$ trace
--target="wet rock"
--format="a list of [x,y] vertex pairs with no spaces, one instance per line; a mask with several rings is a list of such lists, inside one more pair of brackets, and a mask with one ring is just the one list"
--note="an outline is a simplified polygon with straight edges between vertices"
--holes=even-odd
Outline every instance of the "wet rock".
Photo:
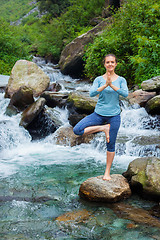
[[61,86],[59,83],[54,83],[50,84],[50,86],[45,90],[48,91],[57,92],[61,90],[62,87]]
[[66,126],[62,127],[61,127],[55,132],[53,137],[56,143],[57,144],[61,145],[72,146],[70,147],[78,145],[82,143],[88,143],[94,138],[94,134],[92,134],[85,136],[78,136],[73,133],[73,127],[69,126],[65,127]]
[[159,175],[160,169],[160,159],[155,157],[145,157],[143,158],[138,158],[132,161],[129,165],[127,171],[123,173],[123,176],[127,178],[133,191],[135,191],[147,198],[152,198],[156,200],[160,200],[160,179]]
[[135,223],[142,224],[146,224],[147,226],[151,226],[160,228],[160,221],[154,217],[147,211],[141,208],[137,208],[132,206],[128,204],[120,203],[115,203],[117,204],[112,204],[112,206],[110,206],[113,210],[118,216],[118,217],[128,219],[134,221]]
[[56,129],[60,126],[58,125],[57,127],[57,125],[50,117],[44,109],[42,109],[42,110],[32,121],[26,128],[32,137],[32,140],[41,139],[56,131]]
[[141,86],[142,88],[142,90],[147,91],[156,91],[158,93],[160,90],[160,76],[155,76],[157,77],[154,77],[148,80],[142,82]]
[[5,112],[5,115],[10,116],[10,117],[18,114],[19,113],[18,109],[14,106],[12,105],[8,105]]
[[59,222],[70,223],[78,223],[83,222],[89,218],[91,214],[90,212],[85,209],[81,210],[74,210],[73,212],[69,212],[64,214],[60,216],[55,219],[56,220]]
[[152,213],[150,214],[156,217],[159,218],[160,221],[160,203],[156,205],[151,208],[149,212]]
[[80,76],[82,72],[84,67],[84,63],[82,58],[84,54],[86,44],[91,43],[96,35],[104,29],[109,23],[110,25],[110,19],[105,19],[107,20],[102,21],[96,26],[92,29],[84,34],[80,36],[75,39],[65,47],[61,54],[59,64],[61,70],[63,74],[67,74],[74,77],[78,77]]
[[62,123],[60,113],[57,109],[53,108],[52,108],[45,106],[45,107],[44,111],[55,124],[58,128],[59,127],[63,125],[63,121]]
[[69,112],[68,116],[69,124],[74,127],[74,126],[87,115],[83,114],[80,114],[76,112],[74,108],[70,107],[72,108],[68,108]]
[[74,127],[77,123],[87,115],[93,112],[97,101],[96,100],[89,97],[83,95],[79,93],[77,93],[73,92],[69,94],[67,101],[67,107],[69,114],[68,118],[70,125]]
[[154,115],[160,115],[160,95],[158,95],[154,97],[148,101],[145,108],[148,113]]
[[52,107],[53,108],[57,106],[61,108],[66,106],[67,102],[68,94],[58,93],[47,91],[46,91],[40,96],[46,99],[46,104],[48,107]]
[[21,116],[20,126],[23,126],[25,128],[35,119],[42,110],[45,104],[46,100],[43,98],[39,98],[37,101],[32,104],[27,108],[24,110]]
[[32,89],[25,86],[23,86],[19,88],[19,90],[12,95],[10,102],[7,108],[11,109],[15,107],[17,110],[17,112],[23,111],[24,109],[34,102],[33,93]]
[[135,104],[139,104],[142,107],[144,107],[149,99],[154,98],[152,97],[156,96],[156,92],[148,92],[144,91],[141,89],[136,91],[135,91],[131,93],[129,93],[128,97],[126,98],[128,98],[131,105]]
[[36,65],[35,63],[25,60],[18,60],[14,66],[12,70],[5,93],[5,97],[11,98],[12,96],[20,87],[25,86],[31,88],[33,91],[33,95],[37,97],[38,96],[49,86],[50,80],[48,76],[43,72],[41,68]]
[[151,142],[153,146],[154,145],[160,146],[160,143],[159,136],[148,136],[150,137],[146,136],[140,136],[136,137],[130,142],[136,144],[136,145],[140,145],[144,146],[147,145],[151,145]]
[[76,111],[77,112],[81,114],[89,114],[93,112],[95,108],[97,102],[96,100],[89,97],[84,96],[79,93],[78,93],[73,92],[69,94],[67,102],[71,104],[70,107],[72,104],[72,109],[73,107]]
[[88,179],[81,184],[79,191],[79,195],[83,198],[90,201],[105,202],[116,202],[129,197],[131,195],[131,191],[129,185],[127,181],[122,175],[118,174],[114,174],[112,175],[111,176],[111,180],[109,181],[105,181],[103,180],[103,176],[93,177]]
[[25,197],[17,196],[0,196],[0,202],[6,202],[15,200],[18,201],[34,202],[40,202],[40,203],[42,202],[46,202],[54,199],[48,196],[34,197],[23,196]]

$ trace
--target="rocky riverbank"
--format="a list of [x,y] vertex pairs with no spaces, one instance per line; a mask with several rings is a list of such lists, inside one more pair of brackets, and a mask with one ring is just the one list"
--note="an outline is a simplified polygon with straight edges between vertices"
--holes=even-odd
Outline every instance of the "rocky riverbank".
[[[74,125],[85,116],[93,112],[96,104],[96,99],[93,99],[86,95],[72,91],[66,94],[60,92],[61,86],[57,84],[50,84],[49,77],[34,63],[23,60],[19,60],[14,66],[5,91],[5,97],[10,98],[10,102],[6,110],[6,114],[11,116],[21,112],[21,119],[19,124],[29,131],[33,139],[41,138],[55,132],[53,139],[57,144],[74,146],[78,144],[90,142],[93,139],[94,135],[85,137],[75,136],[72,130]],[[160,200],[160,189],[155,187],[160,185],[158,173],[156,175],[156,168],[159,169],[160,159],[152,159],[144,158],[142,161],[141,159],[133,161],[133,163],[145,162],[142,166],[144,173],[142,173],[142,169],[137,170],[137,166],[131,168],[132,162],[129,166],[127,172],[123,174],[128,180],[132,190],[136,188],[136,191],[146,193],[147,196],[152,196],[159,200]],[[160,77],[155,77],[142,83],[142,90],[138,90],[129,94],[128,100],[131,105],[139,104],[141,107],[145,107],[148,113],[159,115],[160,111],[159,93],[160,91]],[[115,186],[114,181],[115,176],[113,176],[113,184],[106,182],[102,184],[111,190],[106,190],[102,189],[102,196],[99,192],[99,198],[94,196],[90,195],[89,191],[95,193],[98,191],[94,189],[86,190],[82,190],[84,185],[83,183],[80,188],[80,196],[82,196],[91,200],[101,201],[117,201],[130,194],[127,195],[123,193],[122,186],[119,186],[119,190],[114,190],[111,188]],[[67,108],[69,113],[68,118],[70,125],[64,128],[54,113],[54,109],[58,106],[60,108]],[[115,195],[114,199],[107,197],[108,191],[117,192],[118,195]],[[101,189],[100,186],[103,182],[96,186],[99,187],[95,189]],[[101,179],[97,177],[97,185]],[[145,169],[155,169],[153,172]],[[86,179],[86,187],[89,180]],[[94,178],[92,184],[94,187]],[[150,186],[150,188],[146,188],[146,186]],[[131,190],[128,187],[128,192]],[[132,170],[135,169],[136,173]],[[148,176],[148,172],[151,174]],[[118,197],[119,195],[123,197]]]

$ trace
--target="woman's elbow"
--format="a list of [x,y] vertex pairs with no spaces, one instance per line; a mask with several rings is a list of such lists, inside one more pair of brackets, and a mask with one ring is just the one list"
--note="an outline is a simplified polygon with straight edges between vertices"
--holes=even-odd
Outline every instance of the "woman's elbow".
[[95,97],[97,94],[97,92],[91,92],[89,93],[90,97]]
[[125,93],[124,93],[123,97],[126,97],[124,98],[128,97],[128,92],[127,92]]

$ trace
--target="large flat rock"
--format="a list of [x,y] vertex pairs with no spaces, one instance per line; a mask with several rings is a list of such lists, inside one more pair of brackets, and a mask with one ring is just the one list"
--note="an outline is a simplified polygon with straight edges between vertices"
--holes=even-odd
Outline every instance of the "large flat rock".
[[80,197],[90,201],[105,202],[116,202],[129,197],[131,194],[130,186],[129,186],[128,182],[122,175],[118,174],[115,174],[111,175],[111,180],[109,181],[103,180],[103,176],[99,176],[90,178],[83,182],[80,187],[79,192]]

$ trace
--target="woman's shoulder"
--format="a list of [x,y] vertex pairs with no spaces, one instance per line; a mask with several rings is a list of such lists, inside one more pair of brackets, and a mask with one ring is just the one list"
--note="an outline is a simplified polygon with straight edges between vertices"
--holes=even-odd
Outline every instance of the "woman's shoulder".
[[121,81],[126,81],[126,79],[122,76],[118,76],[118,79]]
[[103,80],[103,76],[101,75],[102,76],[97,76],[94,81],[98,81],[99,82]]

